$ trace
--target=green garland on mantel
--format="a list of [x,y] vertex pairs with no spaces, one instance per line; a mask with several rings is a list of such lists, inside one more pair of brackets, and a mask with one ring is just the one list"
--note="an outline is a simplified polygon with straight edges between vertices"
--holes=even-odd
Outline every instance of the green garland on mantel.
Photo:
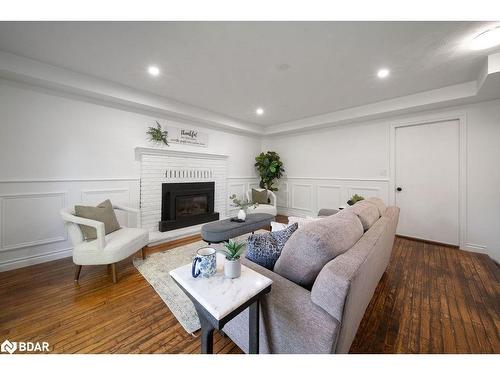
[[149,141],[159,144],[163,144],[167,146],[169,146],[167,139],[168,135],[168,131],[167,130],[163,130],[162,127],[158,121],[156,121],[157,126],[155,127],[149,127],[147,132],[146,133],[149,137]]

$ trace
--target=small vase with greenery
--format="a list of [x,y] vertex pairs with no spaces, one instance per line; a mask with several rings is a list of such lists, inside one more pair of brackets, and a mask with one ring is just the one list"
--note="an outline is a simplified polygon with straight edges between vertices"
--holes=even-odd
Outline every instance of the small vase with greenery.
[[169,146],[167,138],[168,136],[168,131],[162,129],[162,126],[158,123],[160,122],[156,121],[157,126],[155,127],[149,127],[147,132],[146,133],[149,137],[149,141],[154,142],[154,143]]
[[253,203],[252,201],[246,200],[241,200],[237,198],[236,194],[232,194],[229,198],[232,202],[231,206],[238,208],[239,208],[238,217],[239,220],[245,221],[246,217],[246,211],[248,207],[254,207],[254,208],[258,206],[258,203]]
[[352,206],[353,205],[359,201],[364,200],[364,197],[356,194],[355,194],[347,201],[348,205]]
[[255,166],[259,174],[261,180],[260,183],[260,187],[272,191],[278,191],[278,188],[273,186],[276,181],[282,177],[285,170],[283,167],[283,163],[280,159],[280,156],[276,152],[272,151],[268,151],[265,153],[260,153],[255,159],[256,161]]
[[231,240],[223,244],[224,248],[217,251],[221,253],[225,256],[224,273],[225,277],[233,279],[241,276],[241,266],[240,257],[245,249],[245,242],[239,242]]

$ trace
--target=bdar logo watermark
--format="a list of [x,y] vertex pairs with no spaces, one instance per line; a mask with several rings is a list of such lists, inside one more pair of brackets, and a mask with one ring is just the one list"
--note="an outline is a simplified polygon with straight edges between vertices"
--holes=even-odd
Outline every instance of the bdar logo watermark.
[[49,352],[49,342],[12,342],[7,339],[0,345],[0,352],[12,354],[17,351],[18,352]]

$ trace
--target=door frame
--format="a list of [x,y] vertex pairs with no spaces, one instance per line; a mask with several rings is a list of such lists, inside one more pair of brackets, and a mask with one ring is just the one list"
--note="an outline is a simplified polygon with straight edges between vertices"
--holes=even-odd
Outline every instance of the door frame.
[[452,113],[445,113],[421,116],[413,118],[409,120],[400,121],[390,124],[389,135],[390,154],[389,157],[389,169],[390,173],[389,184],[389,203],[395,206],[396,200],[396,196],[395,192],[396,184],[395,178],[396,139],[396,129],[404,127],[424,125],[432,123],[448,121],[458,121],[459,133],[459,163],[458,200],[459,248],[468,250],[467,237],[467,208],[468,204],[467,195],[467,117],[465,112],[454,112]]

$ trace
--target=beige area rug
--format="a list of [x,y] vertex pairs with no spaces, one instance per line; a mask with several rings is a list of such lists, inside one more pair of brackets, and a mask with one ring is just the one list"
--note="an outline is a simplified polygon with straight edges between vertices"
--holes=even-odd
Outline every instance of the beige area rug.
[[[190,334],[200,329],[200,323],[194,306],[190,300],[171,278],[169,272],[176,268],[192,262],[193,257],[199,248],[207,246],[208,245],[203,240],[149,255],[145,260],[135,258],[133,264],[143,276],[151,285],[171,311],[185,330]],[[238,241],[246,240],[249,234],[237,238]],[[216,248],[222,245],[210,245]]]

